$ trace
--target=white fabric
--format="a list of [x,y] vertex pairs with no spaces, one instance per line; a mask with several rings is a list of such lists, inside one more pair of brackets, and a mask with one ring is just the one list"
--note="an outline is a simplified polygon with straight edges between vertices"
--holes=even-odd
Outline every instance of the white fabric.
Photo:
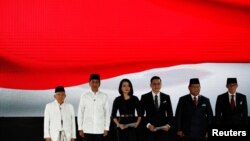
[[[75,123],[75,116],[73,106],[70,104],[65,102],[61,105],[56,101],[53,102],[49,103],[48,103],[45,108],[44,117],[44,138],[49,138],[49,136],[52,140],[53,141],[57,141],[59,136],[59,132],[64,130],[67,141],[70,141],[71,138],[76,138]],[[63,125],[61,124],[61,120],[63,120]],[[61,106],[61,110],[60,109]]]
[[110,115],[108,102],[108,98],[107,94],[104,93],[99,91],[95,93],[90,90],[90,91],[81,95],[80,102],[78,110],[78,130],[82,130],[85,132],[83,133],[98,134],[103,134],[104,132],[104,130],[109,130],[110,120]]
[[64,131],[61,131],[61,135],[60,133],[57,141],[67,141],[67,139],[66,135]]

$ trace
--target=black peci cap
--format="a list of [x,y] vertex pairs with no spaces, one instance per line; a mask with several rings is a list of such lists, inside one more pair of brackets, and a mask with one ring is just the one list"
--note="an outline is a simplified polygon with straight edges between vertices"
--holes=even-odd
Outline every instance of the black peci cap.
[[55,93],[58,92],[65,92],[65,90],[63,86],[57,86],[55,89]]
[[191,79],[190,80],[189,85],[196,84],[200,84],[199,79],[197,78],[193,78]]
[[227,78],[227,85],[232,83],[236,83],[237,85],[237,78]]

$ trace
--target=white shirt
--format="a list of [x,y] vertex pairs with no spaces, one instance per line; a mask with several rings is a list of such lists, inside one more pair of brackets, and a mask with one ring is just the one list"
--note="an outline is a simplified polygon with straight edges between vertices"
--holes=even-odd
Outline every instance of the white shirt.
[[85,132],[83,133],[98,134],[103,134],[104,132],[104,130],[109,130],[110,122],[110,115],[108,102],[108,98],[107,94],[103,93],[104,92],[99,91],[95,93],[91,90],[90,91],[86,93],[81,95],[79,107],[78,112],[78,130],[82,130]]
[[194,96],[195,95],[190,94],[192,98],[193,101],[194,99],[194,97],[196,97],[196,100],[198,104],[199,95],[195,96]]
[[234,95],[235,107],[236,105],[236,92],[233,94],[229,93],[231,92],[228,92],[229,96],[229,103],[231,103],[232,94],[233,95]]
[[[44,138],[51,138],[52,140],[53,141],[57,141],[59,134],[60,131],[64,131],[67,139],[67,141],[70,141],[70,139],[75,138],[76,138],[75,116],[73,106],[70,104],[65,102],[62,104],[61,105],[55,100],[56,101],[47,104],[45,108],[44,117]],[[63,125],[62,123],[63,120]],[[61,107],[61,111],[60,109]]]

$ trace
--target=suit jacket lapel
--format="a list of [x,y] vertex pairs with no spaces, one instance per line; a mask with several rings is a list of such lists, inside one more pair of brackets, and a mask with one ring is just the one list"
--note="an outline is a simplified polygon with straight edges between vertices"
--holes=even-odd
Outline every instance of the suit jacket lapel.
[[202,103],[202,98],[199,94],[198,99],[197,107],[201,105]]
[[191,95],[190,93],[188,99],[190,104],[191,102],[193,105],[193,100]]
[[154,100],[152,92],[149,93],[150,101],[150,102],[154,110],[156,111],[155,106]]
[[235,109],[238,109],[240,106],[241,99],[240,99],[238,94],[236,93],[235,97],[236,95],[236,104]]
[[163,95],[164,94],[160,93],[160,101],[159,105],[160,103],[158,111],[159,109],[160,111],[161,106],[162,108],[163,101],[166,99],[163,99]]
[[229,100],[229,95],[227,91],[225,94],[226,95],[224,100],[225,102],[225,104],[229,105],[227,106],[229,111],[232,112],[231,107]]

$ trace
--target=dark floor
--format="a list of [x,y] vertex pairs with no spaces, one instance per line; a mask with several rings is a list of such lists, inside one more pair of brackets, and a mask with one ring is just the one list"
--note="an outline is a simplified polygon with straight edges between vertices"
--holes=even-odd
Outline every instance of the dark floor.
[[[0,141],[43,141],[43,117],[10,117],[12,118],[4,117],[0,117]],[[181,140],[176,136],[176,129],[173,127],[169,133],[169,137],[168,141],[177,141]],[[115,141],[114,129],[113,124],[111,124],[110,129],[110,131],[108,137],[106,137],[106,141]],[[144,132],[141,126],[138,130],[138,135],[140,135],[139,140],[140,141],[145,141],[145,130]],[[250,136],[250,132],[248,127],[247,130],[247,136]],[[77,133],[77,140],[75,141],[80,141],[81,139]],[[237,141],[242,141],[242,139],[238,138],[238,137],[234,139],[240,139]],[[219,139],[225,139],[225,137],[219,137]],[[210,140],[214,140],[214,138],[210,138]]]

